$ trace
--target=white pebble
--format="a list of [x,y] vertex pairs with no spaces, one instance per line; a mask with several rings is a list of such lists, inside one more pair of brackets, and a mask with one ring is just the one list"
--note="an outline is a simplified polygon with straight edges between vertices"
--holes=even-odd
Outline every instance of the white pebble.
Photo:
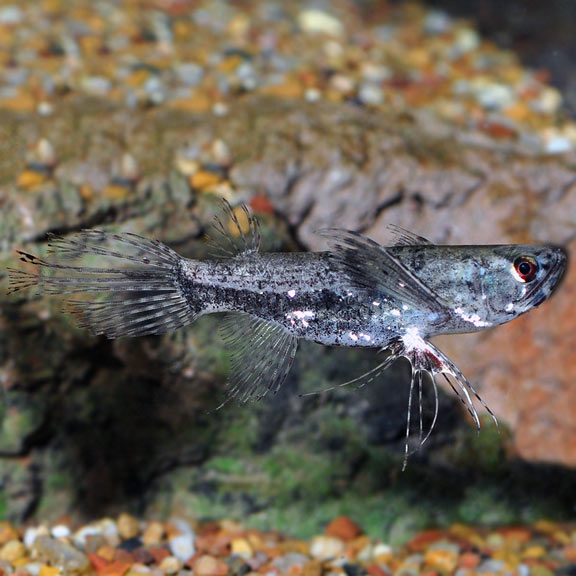
[[335,559],[342,555],[345,549],[343,541],[337,538],[326,536],[317,536],[312,540],[310,548],[310,555],[317,559],[323,560]]
[[361,101],[367,104],[376,105],[381,105],[384,101],[384,93],[382,89],[378,86],[374,84],[369,82],[365,82],[360,86],[359,90],[358,95]]
[[21,10],[18,6],[14,5],[9,5],[1,8],[0,11],[0,23],[7,25],[15,25],[19,24],[22,20],[23,14]]
[[551,154],[559,154],[568,152],[572,150],[574,146],[572,141],[565,137],[561,136],[557,136],[549,139],[545,144],[545,149],[546,153]]
[[548,87],[543,89],[538,99],[531,102],[531,106],[535,111],[547,114],[552,114],[556,113],[562,104],[562,96],[559,91],[550,87]]
[[194,538],[193,533],[184,533],[170,539],[169,543],[169,547],[172,554],[174,556],[182,562],[186,562],[194,555],[195,551]]
[[38,576],[40,572],[41,567],[44,566],[40,563],[36,562],[30,562],[32,563],[25,564],[23,567],[24,570],[32,576]]
[[308,88],[305,93],[305,97],[306,101],[311,102],[315,102],[319,101],[321,97],[321,93],[318,89],[314,88]]
[[23,541],[24,545],[28,548],[31,548],[34,542],[38,536],[43,535],[49,535],[49,531],[47,527],[43,525],[39,525],[41,526],[27,528],[24,534]]
[[461,28],[456,32],[455,39],[455,43],[457,50],[461,53],[465,53],[472,52],[478,49],[480,42],[480,38],[478,34],[474,29],[468,28]]
[[476,87],[475,95],[477,100],[484,108],[492,110],[504,108],[513,104],[515,100],[513,90],[508,86],[503,84],[493,83],[486,83],[483,85]]
[[55,538],[66,538],[70,536],[71,532],[69,527],[63,524],[59,525],[57,525],[51,528],[51,535]]
[[300,27],[304,32],[313,33],[323,33],[335,35],[340,35],[343,31],[343,25],[337,18],[330,14],[321,10],[315,9],[302,10],[298,15],[298,23]]
[[228,106],[225,104],[221,102],[217,102],[212,106],[212,111],[214,115],[220,117],[225,116],[228,114],[229,110]]

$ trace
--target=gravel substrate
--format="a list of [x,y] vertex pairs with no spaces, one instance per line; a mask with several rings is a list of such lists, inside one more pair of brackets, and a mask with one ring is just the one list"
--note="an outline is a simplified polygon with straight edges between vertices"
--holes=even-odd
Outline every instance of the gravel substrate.
[[215,576],[258,574],[283,574],[313,576],[332,574],[383,576],[390,575],[495,575],[544,576],[556,574],[572,575],[576,569],[576,527],[542,521],[530,527],[507,527],[496,529],[480,529],[464,525],[454,525],[447,529],[422,532],[402,547],[391,547],[386,542],[374,540],[364,535],[359,525],[347,517],[341,516],[329,523],[324,533],[306,541],[293,539],[279,533],[266,533],[246,528],[232,520],[199,523],[178,519],[167,522],[142,521],[123,513],[116,519],[105,518],[77,528],[66,522],[18,529],[7,523],[0,524],[0,570],[5,574],[40,576],[55,576],[59,574],[97,574],[101,576],[122,576],[178,574],[182,575]]
[[547,83],[547,72],[523,69],[514,53],[499,49],[481,37],[471,23],[415,4],[367,3],[336,0],[317,6],[303,2],[241,2],[156,0],[69,2],[65,0],[19,3],[4,0],[0,4],[0,109],[20,114],[37,114],[40,118],[56,114],[76,97],[83,97],[132,110],[168,109],[225,116],[242,100],[255,96],[282,99],[299,99],[310,103],[339,102],[391,111],[423,111],[443,122],[474,129],[491,139],[522,144],[547,153],[567,152],[576,145],[576,127],[558,117],[562,104],[561,94]]

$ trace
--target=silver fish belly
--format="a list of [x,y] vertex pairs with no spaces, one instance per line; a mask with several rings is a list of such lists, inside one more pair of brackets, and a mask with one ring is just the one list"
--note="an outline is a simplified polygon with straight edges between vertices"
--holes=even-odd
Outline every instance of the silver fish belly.
[[292,365],[299,338],[327,345],[374,348],[389,352],[382,362],[369,372],[341,385],[363,385],[377,378],[398,358],[407,358],[412,365],[404,461],[406,465],[414,392],[420,400],[425,382],[431,383],[435,402],[434,419],[425,432],[420,418],[419,447],[427,440],[435,424],[438,407],[437,377],[443,377],[464,403],[478,428],[481,424],[473,400],[484,406],[497,424],[496,418],[458,368],[428,340],[435,335],[478,331],[507,322],[544,302],[559,284],[567,264],[567,254],[559,247],[531,245],[460,246],[435,245],[407,231],[391,226],[391,243],[384,247],[358,233],[334,229],[323,231],[331,250],[318,253],[259,253],[260,235],[257,219],[243,206],[248,226],[242,226],[233,209],[225,203],[225,218],[215,221],[212,237],[219,257],[202,261],[185,259],[160,242],[135,235],[86,230],[66,238],[50,237],[50,254],[44,259],[20,251],[21,260],[36,265],[35,271],[10,270],[10,293],[34,286],[40,292],[64,295],[81,326],[112,338],[166,333],[186,326],[204,314],[222,313],[222,334],[232,356],[227,399],[257,400],[281,387]]

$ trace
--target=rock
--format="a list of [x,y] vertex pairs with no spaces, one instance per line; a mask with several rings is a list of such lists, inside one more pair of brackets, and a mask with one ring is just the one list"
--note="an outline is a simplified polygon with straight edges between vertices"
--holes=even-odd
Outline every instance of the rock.
[[168,556],[163,559],[159,566],[159,569],[166,574],[174,574],[178,572],[182,568],[183,564],[181,560],[174,556]]
[[20,536],[17,531],[11,523],[7,522],[0,522],[0,545],[12,540],[16,539]]
[[73,573],[79,573],[87,570],[90,565],[90,560],[85,554],[63,541],[52,538],[48,536],[38,536],[33,545],[32,550],[39,559],[66,572]]
[[345,549],[344,543],[341,539],[330,536],[317,536],[311,541],[310,548],[310,552],[311,556],[319,560],[326,560],[338,558],[344,553]]
[[70,528],[66,525],[62,524],[58,525],[53,526],[50,532],[53,537],[56,538],[67,538],[70,536],[71,532]]
[[140,534],[140,525],[138,520],[134,517],[128,514],[124,514],[119,515],[117,522],[118,533],[122,539],[128,539],[136,537]]
[[326,535],[338,538],[344,541],[349,541],[358,537],[362,531],[360,527],[348,517],[344,516],[339,516],[330,522],[327,526],[325,530]]
[[423,560],[425,566],[441,573],[453,573],[457,565],[460,551],[458,546],[445,542],[439,542],[434,544],[425,552]]
[[287,573],[293,573],[297,569],[306,565],[311,560],[307,555],[293,552],[282,555],[275,558],[272,563],[282,574]]
[[209,555],[203,555],[194,561],[193,568],[194,574],[197,576],[226,576],[229,570],[227,565],[219,559]]
[[[76,531],[73,535],[73,540],[79,547],[84,548],[87,546],[87,541],[90,536],[95,536],[103,538],[107,545],[114,547],[120,543],[120,539],[116,522],[109,518],[105,518],[94,523],[85,525]],[[99,546],[101,546],[101,540],[93,540]]]
[[182,562],[186,562],[193,556],[195,552],[194,537],[193,533],[184,533],[170,538],[168,543],[171,553]]
[[39,569],[38,576],[57,576],[62,573],[60,569],[54,567],[43,565],[39,567]]
[[147,546],[158,544],[163,540],[164,532],[164,527],[162,523],[153,521],[146,525],[142,535],[142,539],[143,543]]
[[301,11],[298,15],[298,22],[300,26],[305,32],[314,33],[323,33],[337,36],[341,34],[344,29],[342,23],[334,16],[324,11],[316,9],[308,9]]
[[20,540],[14,539],[5,543],[0,550],[0,560],[6,561],[12,563],[26,556],[26,547]]
[[45,525],[36,526],[28,527],[24,533],[23,540],[24,543],[27,548],[31,548],[37,536],[42,535],[50,535],[50,530]]
[[243,538],[233,538],[230,544],[230,553],[235,554],[244,558],[250,558],[253,554],[253,550],[250,544],[247,539]]

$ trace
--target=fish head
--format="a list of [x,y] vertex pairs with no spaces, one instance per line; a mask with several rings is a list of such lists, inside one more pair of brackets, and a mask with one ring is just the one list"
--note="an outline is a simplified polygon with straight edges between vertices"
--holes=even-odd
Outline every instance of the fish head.
[[536,307],[549,298],[561,281],[567,266],[567,254],[562,247],[534,245],[493,246],[494,256],[483,258],[482,266],[484,271],[480,280],[482,296],[486,303],[492,325],[504,323]]

